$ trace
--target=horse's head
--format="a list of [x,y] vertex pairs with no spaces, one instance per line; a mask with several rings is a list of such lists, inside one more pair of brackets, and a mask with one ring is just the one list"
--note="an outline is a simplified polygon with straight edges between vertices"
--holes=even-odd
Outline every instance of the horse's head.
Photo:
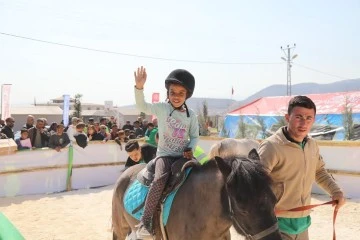
[[258,160],[252,160],[258,157],[256,150],[249,152],[249,157],[235,156],[223,159],[219,157],[214,157],[223,176],[224,175],[226,195],[223,199],[225,208],[230,217],[237,232],[243,235],[248,239],[265,239],[270,240],[281,239],[274,210],[276,198],[270,187],[271,183],[271,179]]

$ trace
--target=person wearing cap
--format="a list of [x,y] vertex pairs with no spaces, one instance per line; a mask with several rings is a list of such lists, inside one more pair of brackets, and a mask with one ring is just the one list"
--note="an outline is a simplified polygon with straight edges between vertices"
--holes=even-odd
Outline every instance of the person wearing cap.
[[67,134],[65,133],[64,132],[64,126],[63,124],[59,124],[56,128],[56,134],[54,134],[50,136],[49,144],[49,148],[55,149],[58,152],[63,148],[67,146],[70,142],[70,140]]
[[186,106],[186,100],[192,96],[195,88],[195,78],[191,73],[183,69],[177,69],[171,72],[165,80],[165,87],[167,91],[167,101],[156,103],[146,103],[144,93],[144,86],[147,79],[146,68],[140,67],[134,72],[135,84],[134,88],[136,104],[138,110],[147,114],[156,116],[158,120],[158,126],[159,138],[157,155],[157,159],[155,163],[155,175],[147,196],[145,201],[144,212],[141,218],[140,223],[137,227],[136,235],[138,239],[148,238],[153,235],[152,220],[153,215],[159,202],[167,181],[171,174],[171,167],[174,162],[182,158],[193,159],[193,151],[197,144],[199,137],[199,126],[197,117],[195,112]]
[[126,162],[125,167],[126,168],[141,163],[147,163],[156,157],[156,154],[157,148],[151,145],[147,144],[146,143],[141,146],[139,144],[137,140],[133,139],[128,141],[125,146],[125,150],[128,154],[129,156]]

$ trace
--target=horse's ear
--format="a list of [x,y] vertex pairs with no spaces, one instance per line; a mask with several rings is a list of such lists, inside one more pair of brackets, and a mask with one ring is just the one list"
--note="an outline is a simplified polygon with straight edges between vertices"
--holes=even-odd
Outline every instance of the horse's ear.
[[219,169],[225,178],[227,178],[231,172],[232,170],[231,168],[221,157],[215,156],[215,159],[219,168]]
[[249,152],[248,157],[249,158],[254,160],[258,160],[259,162],[260,158],[259,155],[256,149],[254,148]]

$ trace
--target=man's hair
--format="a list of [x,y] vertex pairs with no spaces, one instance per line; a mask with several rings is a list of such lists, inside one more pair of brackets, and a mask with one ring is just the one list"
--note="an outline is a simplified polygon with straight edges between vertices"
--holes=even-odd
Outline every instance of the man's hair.
[[153,123],[149,123],[148,122],[147,127],[154,127],[154,124]]
[[57,129],[61,128],[65,128],[66,127],[62,124],[58,124],[56,128]]
[[126,152],[131,152],[135,150],[138,150],[140,146],[139,145],[137,140],[130,140],[126,143],[125,148]]
[[290,115],[294,108],[297,107],[303,107],[309,109],[314,109],[315,115],[316,113],[316,107],[314,103],[311,99],[306,96],[302,96],[300,95],[294,97],[289,101],[288,110],[288,114]]

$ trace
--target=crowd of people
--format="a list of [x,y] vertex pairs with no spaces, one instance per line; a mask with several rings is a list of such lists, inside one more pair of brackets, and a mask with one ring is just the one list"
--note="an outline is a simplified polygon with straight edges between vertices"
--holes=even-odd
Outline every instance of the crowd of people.
[[153,119],[151,123],[141,117],[132,123],[128,121],[121,127],[113,116],[109,118],[102,117],[99,122],[95,121],[94,118],[89,118],[86,123],[80,118],[72,117],[69,126],[66,126],[62,123],[52,122],[49,126],[46,118],[39,118],[35,120],[34,116],[28,115],[25,122],[20,131],[20,136],[16,137],[14,133],[14,126],[15,120],[12,116],[0,121],[0,139],[11,139],[15,140],[19,150],[39,148],[51,148],[58,151],[72,143],[76,143],[84,149],[89,141],[101,141],[105,143],[109,140],[113,140],[122,147],[122,143],[125,143],[131,139],[145,138],[145,141],[156,148],[157,144],[156,138],[157,134],[157,119]]

